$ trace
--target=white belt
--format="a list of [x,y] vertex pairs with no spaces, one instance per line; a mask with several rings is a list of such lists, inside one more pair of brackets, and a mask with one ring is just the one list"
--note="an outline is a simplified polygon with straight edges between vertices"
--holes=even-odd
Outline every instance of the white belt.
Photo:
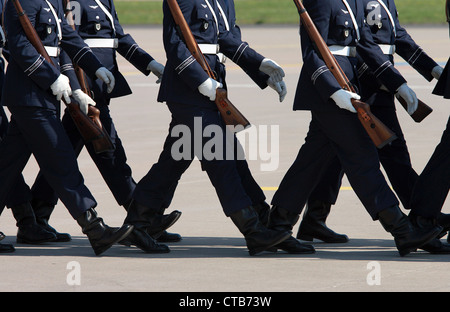
[[91,48],[118,48],[118,39],[116,38],[90,38],[84,40],[87,45]]
[[58,57],[60,52],[59,47],[44,46],[45,49],[47,53],[50,57]]
[[391,55],[395,54],[395,45],[390,45],[380,44],[379,46],[381,49],[383,53],[383,54],[387,55]]
[[356,57],[356,48],[357,47],[332,45],[328,47],[333,55],[338,55],[350,57]]
[[217,55],[218,58],[221,63],[225,63],[226,59],[226,56],[222,53],[219,52],[219,45],[217,44],[198,44],[199,47],[202,53],[205,54]]
[[219,45],[217,44],[198,44],[198,45],[200,49],[203,54],[218,54],[219,52]]

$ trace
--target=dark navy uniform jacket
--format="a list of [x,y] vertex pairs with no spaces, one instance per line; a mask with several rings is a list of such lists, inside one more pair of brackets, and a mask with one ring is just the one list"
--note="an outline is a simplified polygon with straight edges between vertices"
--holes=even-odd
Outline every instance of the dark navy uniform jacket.
[[[363,2],[359,0],[347,0],[354,14],[360,35],[359,41],[356,29],[346,6],[341,0],[305,0],[304,5],[327,45],[347,46],[356,47],[358,53],[381,81],[391,91],[396,91],[405,81],[398,71],[394,68],[388,57],[384,55],[374,41],[365,19]],[[341,88],[332,74],[327,68],[323,60],[316,51],[312,42],[309,37],[305,28],[301,25],[301,38],[303,61],[303,65],[299,80],[294,103],[294,110],[334,110],[339,109],[329,97],[336,91]],[[348,79],[357,85],[356,76],[356,58],[337,55],[336,58]]]
[[[55,66],[46,61],[36,50],[27,39],[19,20],[18,15],[11,0],[7,2],[5,10],[5,26],[8,40],[7,45],[10,53],[4,88],[2,102],[4,106],[34,106],[52,108],[59,107],[59,102],[51,92],[50,87],[56,80],[61,72],[59,67],[70,61],[64,51],[72,58],[73,62],[83,68],[89,76],[95,76],[96,70],[102,66],[98,59],[91,53],[89,48],[67,23],[64,17],[63,7],[59,0],[34,0],[32,1],[21,1],[22,6],[36,30],[44,45],[55,49],[61,46],[64,50],[59,57],[51,57]],[[53,14],[52,8],[58,17],[60,28],[59,32],[58,22]],[[61,34],[61,40],[57,37]]]
[[[373,37],[375,43],[381,45],[388,45],[395,46],[395,52],[405,60],[425,78],[430,82],[433,78],[431,72],[434,67],[439,65],[435,61],[428,56],[419,45],[417,45],[404,28],[400,25],[397,11],[394,0],[363,0],[365,14],[367,23],[371,30]],[[364,85],[362,89],[363,93],[374,88],[376,90],[381,84],[381,82],[376,83],[373,72],[364,63],[358,65],[359,76]],[[393,55],[389,54],[390,61],[394,63]],[[369,93],[364,96],[369,96]]]
[[[94,101],[99,92],[105,97],[112,98],[131,94],[131,90],[124,77],[120,74],[116,58],[116,51],[126,59],[145,75],[149,75],[151,71],[147,70],[147,66],[154,58],[147,53],[142,49],[138,45],[130,35],[125,33],[119,22],[113,0],[98,0],[100,4],[93,0],[77,0],[78,6],[73,7],[74,18],[77,31],[83,39],[117,39],[118,45],[116,49],[112,48],[103,48],[91,47],[92,50],[106,68],[112,72],[116,79],[115,87],[111,94],[107,94],[106,89],[106,85],[99,81],[94,85],[90,83],[91,88],[94,94]],[[71,83],[77,81],[71,76]],[[80,88],[74,83],[73,89]]]
[[[198,91],[198,86],[208,79],[208,76],[191,54],[179,34],[166,0],[163,4],[164,17],[163,24],[163,39],[167,57],[167,61],[157,101],[164,102],[173,102],[185,104],[193,104],[203,107],[215,108],[215,104]],[[247,72],[257,72],[264,57],[251,49],[247,43],[234,36],[231,31],[227,31],[219,25],[221,21],[220,12],[216,0],[179,0],[178,4],[198,44],[219,44],[220,52]],[[204,54],[212,70],[219,72],[223,69],[216,55]],[[222,77],[218,76],[217,79],[221,82]],[[224,1],[220,1],[221,6]]]

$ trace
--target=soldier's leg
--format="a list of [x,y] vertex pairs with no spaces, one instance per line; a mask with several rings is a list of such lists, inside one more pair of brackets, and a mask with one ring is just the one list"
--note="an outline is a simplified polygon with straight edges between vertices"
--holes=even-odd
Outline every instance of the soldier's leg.
[[339,234],[330,229],[326,224],[326,221],[332,206],[336,202],[341,185],[343,175],[343,171],[338,158],[335,157],[310,195],[307,202],[305,211],[297,233],[297,238],[299,239],[311,241],[315,238],[328,243],[343,243],[348,242],[348,236],[344,234]]
[[125,224],[119,229],[112,229],[105,225],[102,219],[98,217],[94,209],[97,203],[90,192],[84,184],[84,180],[78,168],[76,156],[60,121],[57,111],[35,107],[14,107],[10,109],[16,120],[26,146],[34,155],[42,173],[70,213],[88,237],[96,255],[103,253],[115,243],[128,235],[133,228]]

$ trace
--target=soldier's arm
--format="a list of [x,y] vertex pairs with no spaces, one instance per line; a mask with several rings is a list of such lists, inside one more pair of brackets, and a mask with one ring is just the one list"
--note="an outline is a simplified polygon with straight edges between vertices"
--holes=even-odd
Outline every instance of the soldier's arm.
[[[328,69],[326,64],[317,52],[305,28],[301,26],[300,31],[302,55],[303,59],[303,67],[302,69],[307,76],[309,76],[313,84],[324,101],[328,100],[332,94],[341,89],[341,88],[334,76]],[[303,4],[310,16],[319,32],[326,42],[327,41],[331,20],[330,22],[331,9],[329,5],[320,0],[305,0]]]
[[[199,86],[206,81],[209,77],[198,62],[195,59],[190,52],[177,31],[175,23],[166,1],[163,2],[163,11],[164,15],[163,22],[163,41],[166,53],[167,59],[171,61],[174,65],[174,69],[178,76],[193,90],[197,91]],[[192,1],[182,1],[178,1],[179,6],[185,17],[188,24],[190,15],[193,9],[193,5]]]
[[[39,87],[45,90],[49,89],[52,84],[56,81],[60,74],[59,70],[54,66],[45,60],[43,56],[38,53],[26,36],[20,23],[18,15],[12,1],[8,1],[5,10],[5,27],[7,34],[9,54],[29,78],[33,80]],[[21,5],[26,12],[32,24],[35,25],[37,13],[41,7],[33,1],[26,1]]]
[[396,53],[402,57],[406,61],[427,80],[430,81],[433,79],[432,70],[437,66],[439,66],[435,61],[424,52],[422,48],[418,45],[401,25],[399,24],[398,12],[394,18],[396,26],[397,33],[395,41]]
[[[360,23],[362,26],[360,30],[361,38],[357,46],[357,52],[362,59],[373,72],[376,78],[380,80],[391,92],[396,92],[406,81],[399,71],[394,67],[392,63],[386,55],[384,55],[381,49],[374,41],[369,27],[365,20],[361,20]],[[364,17],[363,12],[358,12],[360,17]]]
[[94,77],[96,72],[99,68],[104,67],[89,47],[79,35],[77,31],[72,29],[72,27],[68,24],[66,19],[62,16],[60,16],[61,22],[62,36],[61,45],[62,49],[67,53],[72,60],[74,64],[78,65],[85,71],[88,76]]
[[112,14],[113,18],[114,16],[114,21],[116,33],[116,37],[118,40],[118,45],[117,52],[121,55],[135,67],[145,75],[148,75],[152,72],[148,69],[148,65],[155,59],[151,55],[141,48],[132,37],[130,34],[125,33],[121,25],[120,25],[116,10],[113,3]]

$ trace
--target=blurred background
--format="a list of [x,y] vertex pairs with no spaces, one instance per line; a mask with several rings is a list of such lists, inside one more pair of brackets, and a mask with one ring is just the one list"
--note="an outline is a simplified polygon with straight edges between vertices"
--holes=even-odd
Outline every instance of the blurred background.
[[[243,25],[262,24],[275,24],[286,25],[298,23],[298,16],[296,8],[292,0],[235,0],[235,4],[237,12],[237,24]],[[401,24],[430,25],[436,24],[437,25],[446,23],[445,12],[445,0],[396,0],[397,9],[400,13],[399,18]],[[122,25],[141,25],[148,24],[157,25],[162,23],[162,0],[115,0],[115,4],[120,21]]]

